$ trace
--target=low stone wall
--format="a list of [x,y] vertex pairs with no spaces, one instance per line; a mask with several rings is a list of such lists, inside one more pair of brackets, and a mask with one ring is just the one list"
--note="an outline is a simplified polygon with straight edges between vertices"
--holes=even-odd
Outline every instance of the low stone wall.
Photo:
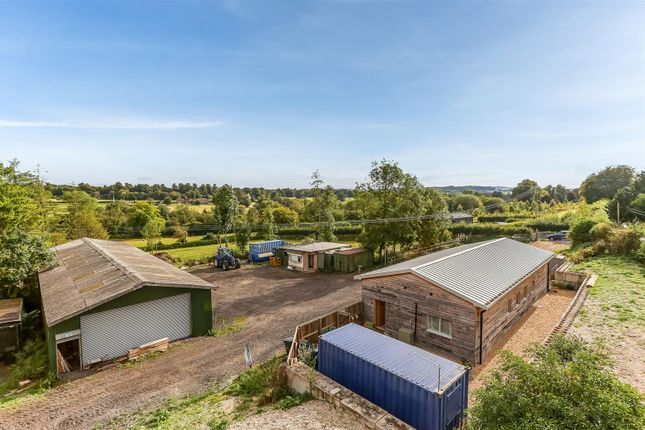
[[326,401],[331,404],[354,415],[370,429],[387,430],[413,430],[413,428],[387,412],[383,409],[377,406],[317,371],[302,363],[298,362],[287,367],[288,385],[295,391],[302,394],[306,392],[311,393],[314,398]]

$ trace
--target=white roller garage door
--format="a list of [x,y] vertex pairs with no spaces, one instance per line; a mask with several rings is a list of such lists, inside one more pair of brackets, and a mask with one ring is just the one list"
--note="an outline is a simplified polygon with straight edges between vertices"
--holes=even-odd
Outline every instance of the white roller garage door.
[[81,344],[83,365],[93,362],[106,360],[125,355],[129,349],[135,348],[143,344],[166,337],[173,340],[189,337],[191,333],[191,323],[190,294],[182,294],[87,315],[82,315],[80,319],[81,329]]

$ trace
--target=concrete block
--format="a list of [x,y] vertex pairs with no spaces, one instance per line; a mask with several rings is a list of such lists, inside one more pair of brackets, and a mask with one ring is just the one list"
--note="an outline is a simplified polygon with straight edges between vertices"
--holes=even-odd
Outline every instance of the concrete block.
[[341,405],[346,409],[352,412],[358,416],[361,422],[363,422],[368,428],[372,429],[376,428],[376,423],[388,414],[386,411],[366,400],[356,394],[352,394],[341,401]]

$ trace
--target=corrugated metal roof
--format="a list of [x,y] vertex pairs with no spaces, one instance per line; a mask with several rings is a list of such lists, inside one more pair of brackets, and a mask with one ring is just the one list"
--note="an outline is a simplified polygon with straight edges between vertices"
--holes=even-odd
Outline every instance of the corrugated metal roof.
[[287,251],[300,252],[323,252],[341,248],[350,247],[350,245],[346,244],[327,242],[314,242],[309,244],[280,246],[279,248]]
[[199,278],[126,243],[121,242],[82,238],[52,248],[58,260],[58,266],[39,273],[39,280],[46,323],[50,326],[86,311],[139,288],[146,286],[190,288],[214,288],[213,285]]
[[413,383],[435,393],[439,393],[467,370],[464,366],[439,356],[353,323],[351,323],[320,336],[324,341],[336,346],[358,357],[399,376],[403,379]]
[[0,325],[10,323],[20,322],[22,318],[22,298],[15,298],[13,299],[6,299],[0,300]]
[[452,248],[363,274],[355,278],[362,279],[406,273],[414,273],[468,301],[479,307],[486,309],[499,297],[556,255],[548,251],[506,238],[501,238]]

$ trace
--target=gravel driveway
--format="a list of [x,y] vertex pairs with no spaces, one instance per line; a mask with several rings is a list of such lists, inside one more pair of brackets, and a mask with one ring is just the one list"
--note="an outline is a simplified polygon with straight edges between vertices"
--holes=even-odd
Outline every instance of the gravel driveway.
[[254,268],[248,267],[228,272],[205,270],[193,273],[219,287],[213,294],[214,312],[217,319],[241,316],[248,318],[244,329],[228,336],[190,339],[177,343],[165,354],[130,368],[113,367],[78,380],[58,386],[41,396],[34,396],[16,406],[0,410],[0,429],[70,429],[91,428],[118,415],[158,407],[164,399],[194,393],[204,389],[210,384],[227,380],[246,369],[242,351],[246,343],[250,343],[256,363],[272,356],[278,351],[285,351],[281,340],[293,334],[296,325],[320,315],[360,300],[360,284],[349,275],[291,272],[284,269],[264,266]]

